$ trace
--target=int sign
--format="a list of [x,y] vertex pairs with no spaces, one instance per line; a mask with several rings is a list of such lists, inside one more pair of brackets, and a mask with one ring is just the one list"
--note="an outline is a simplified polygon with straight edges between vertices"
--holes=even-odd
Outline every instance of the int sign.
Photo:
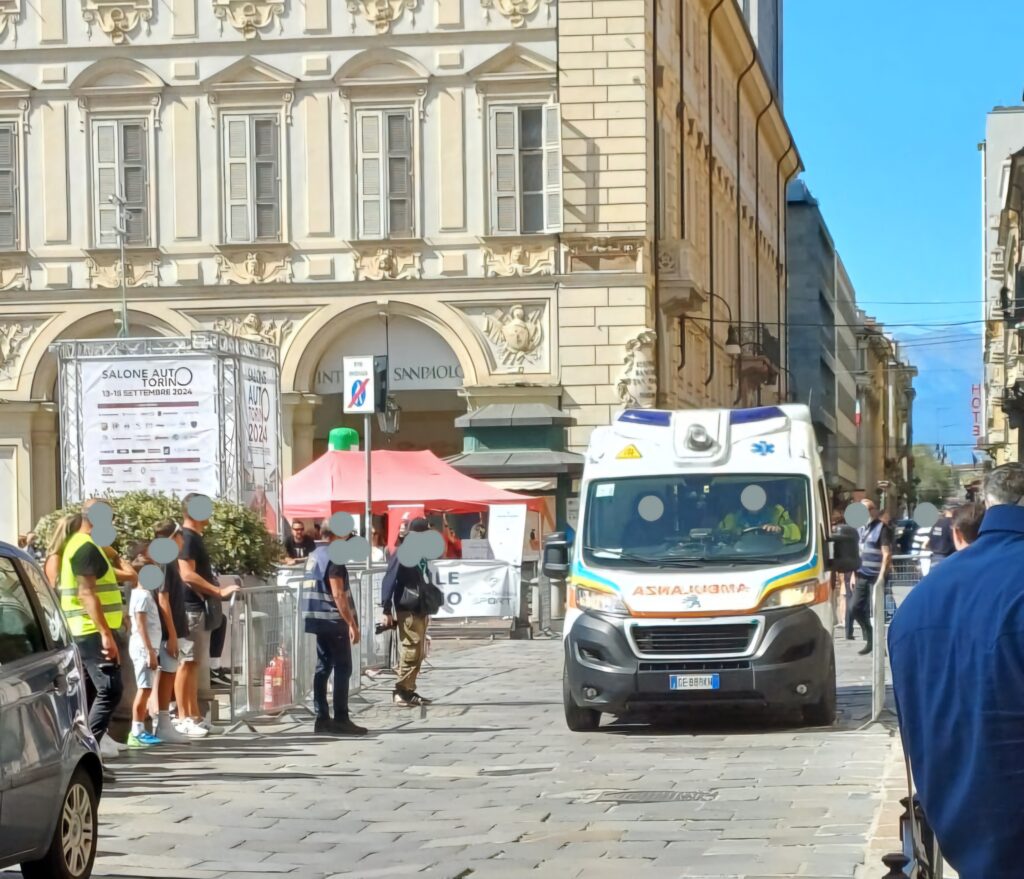
[[350,414],[371,415],[375,412],[374,385],[374,356],[359,356],[357,357],[345,357],[343,361],[343,413]]

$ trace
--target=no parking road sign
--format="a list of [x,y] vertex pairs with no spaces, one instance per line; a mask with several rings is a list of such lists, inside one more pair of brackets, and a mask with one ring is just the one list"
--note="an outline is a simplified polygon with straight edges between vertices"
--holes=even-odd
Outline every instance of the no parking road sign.
[[359,356],[357,357],[345,357],[343,361],[343,385],[345,389],[343,408],[344,414],[355,414],[370,415],[375,411],[374,356]]

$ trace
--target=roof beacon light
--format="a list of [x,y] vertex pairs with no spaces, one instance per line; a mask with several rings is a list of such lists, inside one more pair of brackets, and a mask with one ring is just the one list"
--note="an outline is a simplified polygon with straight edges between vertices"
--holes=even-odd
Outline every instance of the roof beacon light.
[[714,445],[714,441],[703,426],[699,425],[691,425],[688,431],[687,438],[687,446],[692,450],[700,452],[705,452],[710,450]]

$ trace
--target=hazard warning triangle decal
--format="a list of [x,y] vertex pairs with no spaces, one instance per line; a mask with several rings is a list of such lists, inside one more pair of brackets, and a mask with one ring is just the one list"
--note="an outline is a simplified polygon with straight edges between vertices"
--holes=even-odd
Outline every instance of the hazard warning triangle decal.
[[622,449],[622,450],[617,456],[618,459],[640,459],[642,456],[636,446],[631,444]]

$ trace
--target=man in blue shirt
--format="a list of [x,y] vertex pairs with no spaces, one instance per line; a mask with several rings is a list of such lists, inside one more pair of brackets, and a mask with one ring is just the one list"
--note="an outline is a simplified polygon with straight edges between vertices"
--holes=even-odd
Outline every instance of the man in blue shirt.
[[1024,464],[1009,464],[991,471],[985,482],[986,511],[978,541],[945,561],[912,590],[897,612],[889,633],[892,672],[903,740],[924,811],[945,856],[963,879],[1019,879],[1024,873],[1021,861],[1024,843],[1024,543]]

